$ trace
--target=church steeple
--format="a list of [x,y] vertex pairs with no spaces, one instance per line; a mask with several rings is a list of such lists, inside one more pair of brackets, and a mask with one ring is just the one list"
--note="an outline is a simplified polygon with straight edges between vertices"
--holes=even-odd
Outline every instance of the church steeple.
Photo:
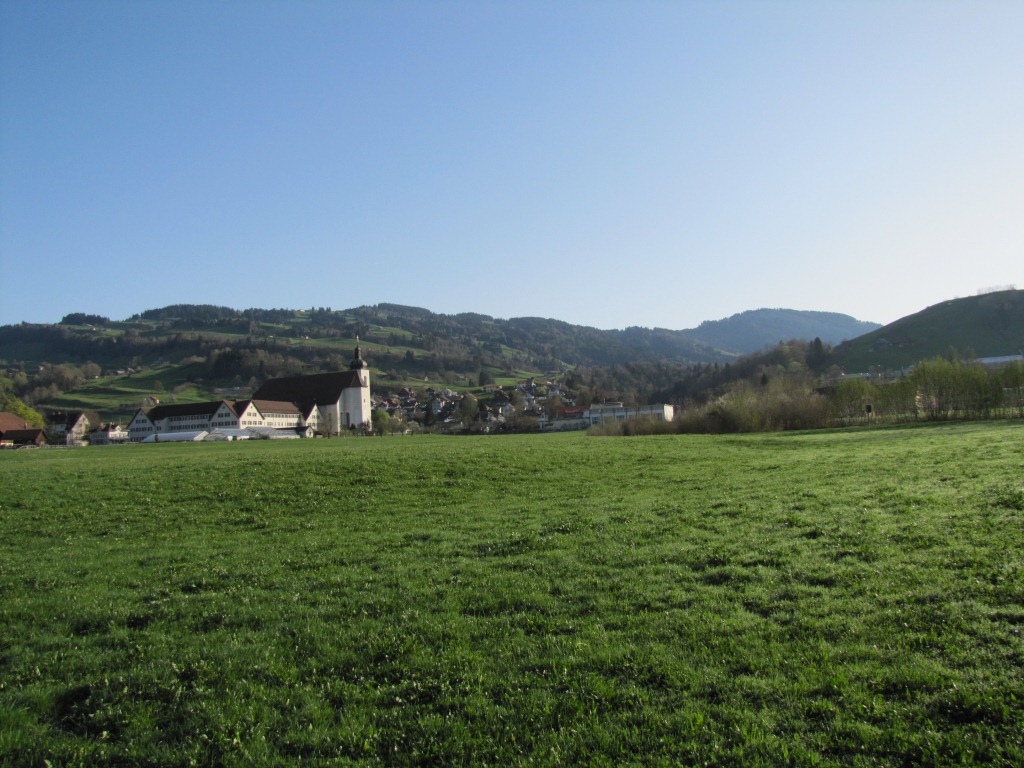
[[359,343],[359,337],[356,335],[356,344],[353,358],[349,366],[351,370],[359,370],[367,368],[367,364],[361,357],[361,353]]

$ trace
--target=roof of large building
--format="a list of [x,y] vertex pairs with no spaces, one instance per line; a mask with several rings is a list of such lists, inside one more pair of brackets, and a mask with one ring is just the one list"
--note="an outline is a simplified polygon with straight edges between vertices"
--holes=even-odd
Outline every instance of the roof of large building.
[[264,417],[269,413],[299,414],[303,412],[294,402],[262,399],[247,399],[236,401],[232,404],[233,409],[236,415],[241,416],[251,403]]
[[253,396],[253,400],[270,400],[290,402],[302,405],[314,404],[323,405],[335,403],[340,400],[344,389],[361,386],[358,370],[345,371],[271,379],[258,388]]
[[253,399],[252,402],[259,410],[262,414],[275,413],[300,414],[301,410],[294,402],[258,399]]
[[7,412],[0,412],[0,431],[30,429],[31,427],[23,418],[14,414]]
[[140,442],[144,443],[175,442],[200,442],[210,433],[205,430],[193,430],[191,431],[160,433],[150,435]]
[[44,431],[36,428],[29,428],[27,429],[11,429],[3,431],[0,435],[2,439],[16,444],[31,443],[39,443],[45,441]]
[[231,409],[235,415],[240,417],[253,401],[250,399],[242,399],[244,400],[227,401]]
[[167,418],[195,415],[200,416],[213,416],[225,401],[212,401],[210,402],[171,404],[164,404],[158,405],[145,412],[148,418],[153,422]]

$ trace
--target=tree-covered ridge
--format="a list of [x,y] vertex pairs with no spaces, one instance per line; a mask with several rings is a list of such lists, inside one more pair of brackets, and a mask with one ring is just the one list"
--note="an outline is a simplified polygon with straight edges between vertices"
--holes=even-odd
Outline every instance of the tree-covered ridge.
[[[220,390],[243,391],[275,377],[346,369],[358,339],[373,371],[375,392],[441,385],[463,390],[535,377],[557,381],[584,402],[609,399],[635,403],[707,403],[738,382],[778,377],[779,370],[805,371],[812,376],[900,369],[937,354],[968,357],[1014,353],[1024,346],[1024,291],[1004,291],[941,304],[836,348],[818,336],[760,345],[755,353],[736,355],[692,339],[689,331],[640,328],[602,330],[544,318],[502,319],[476,313],[440,314],[421,308],[386,303],[338,311],[325,306],[306,309],[237,309],[211,305],[178,305],[145,311],[121,322],[82,313],[67,314],[59,325],[0,325],[0,365],[6,370],[15,391],[28,405],[65,409],[92,409],[123,414],[151,396],[191,401],[214,399]],[[722,333],[730,321],[737,329],[760,318],[782,322],[789,314],[827,321],[840,317],[829,313],[796,313],[786,310],[759,310],[701,326],[707,332]],[[765,333],[781,333],[783,325],[767,323]],[[929,338],[930,345],[904,343],[907,338]],[[854,354],[872,339],[868,358]]]
[[840,313],[763,308],[740,313],[721,320],[706,321],[688,333],[694,338],[710,346],[745,354],[759,351],[782,340],[820,338],[824,343],[835,344],[861,336],[881,327],[878,323],[861,321]]
[[951,348],[970,357],[992,357],[1024,353],[1024,290],[1001,290],[979,295],[955,299],[932,306],[841,345],[836,350],[837,363],[848,371],[899,369],[931,357],[948,355]]
[[526,317],[502,319],[476,313],[438,314],[422,308],[385,303],[337,311],[322,307],[305,310],[252,308],[240,310],[222,306],[181,304],[148,310],[114,324],[106,317],[75,312],[64,316],[57,330],[48,325],[6,326],[0,330],[0,358],[50,361],[63,355],[68,361],[94,359],[103,353],[116,358],[125,348],[112,348],[112,338],[122,334],[132,342],[131,332],[143,337],[179,336],[183,334],[239,334],[260,339],[279,338],[298,340],[362,337],[372,343],[458,357],[491,358],[490,364],[500,368],[502,357],[531,368],[546,369],[567,365],[607,365],[661,361],[676,364],[724,362],[740,354],[762,349],[782,339],[818,337],[833,343],[852,336],[839,329],[859,330],[864,324],[842,315],[778,310],[760,310],[705,324],[691,330],[633,327],[621,330],[603,330],[548,318]]
[[333,352],[343,354],[350,350],[357,335],[372,349],[375,366],[384,370],[404,368],[413,374],[434,370],[468,373],[485,369],[546,371],[574,365],[606,365],[639,362],[668,361],[675,364],[729,360],[733,355],[691,340],[683,332],[654,329],[601,330],[543,318],[498,319],[478,314],[443,315],[412,307],[385,304],[338,311],[323,307],[306,310],[258,309],[239,310],[209,305],[179,305],[146,311],[123,321],[98,324],[82,313],[68,314],[60,325],[25,324],[0,327],[0,360],[29,363],[94,361],[104,366],[126,367],[136,357],[156,354],[163,358],[206,354],[227,344],[234,352],[255,348],[271,354],[283,353],[305,365],[315,365]]
[[60,324],[65,325],[95,325],[104,326],[110,323],[109,317],[98,315],[77,312],[66,315],[61,319]]

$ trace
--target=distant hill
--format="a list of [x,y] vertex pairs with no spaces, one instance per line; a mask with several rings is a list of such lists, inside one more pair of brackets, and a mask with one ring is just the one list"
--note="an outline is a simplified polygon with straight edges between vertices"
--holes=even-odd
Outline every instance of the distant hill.
[[992,357],[1017,354],[1024,352],[1024,290],[1005,290],[976,296],[954,299],[937,304],[852,340],[835,348],[835,360],[847,373],[868,371],[872,368],[879,370],[896,370],[907,367],[923,359],[945,355],[953,348],[959,353],[979,357]]
[[106,413],[129,414],[149,397],[177,403],[243,395],[269,378],[345,369],[357,342],[373,371],[376,390],[433,385],[473,387],[565,373],[565,380],[591,389],[595,397],[642,400],[655,392],[669,389],[694,366],[734,363],[746,351],[797,338],[831,341],[859,327],[858,321],[840,315],[779,310],[760,310],[688,330],[633,327],[620,330],[604,330],[551,319],[529,317],[502,319],[474,313],[447,315],[393,303],[347,309],[237,309],[210,305],[175,305],[146,311],[124,320],[74,312],[55,324],[0,325],[0,371],[6,370],[18,394],[33,405],[61,409],[95,409]]
[[19,324],[0,327],[0,360],[9,364],[73,363],[93,362],[105,367],[123,368],[139,361],[204,356],[221,347],[260,349],[295,358],[300,364],[337,363],[330,355],[348,354],[358,334],[371,352],[371,365],[384,369],[395,367],[416,371],[429,364],[430,370],[478,371],[482,368],[544,371],[566,366],[602,366],[648,363],[689,364],[727,362],[743,354],[762,349],[780,340],[820,338],[831,344],[878,326],[834,313],[761,309],[710,322],[691,330],[633,327],[622,330],[605,330],[537,317],[501,319],[474,313],[447,315],[391,303],[343,310],[234,309],[209,305],[176,305],[146,311],[122,321],[78,313],[67,314],[59,324]]
[[714,348],[740,354],[747,354],[760,351],[779,342],[793,339],[810,340],[820,338],[823,343],[835,345],[843,341],[856,338],[881,327],[878,323],[867,322],[839,313],[762,308],[743,312],[724,319],[704,322],[695,329],[685,332],[689,337]]
[[[146,400],[180,402],[243,397],[268,378],[345,369],[357,342],[374,373],[375,392],[440,385],[468,389],[494,384],[506,385],[530,377],[551,378],[567,389],[593,398],[642,402],[696,400],[739,379],[762,375],[759,371],[797,361],[819,374],[835,364],[848,373],[876,370],[897,370],[956,349],[960,355],[987,357],[1017,354],[1024,350],[1024,291],[1008,290],[940,303],[883,327],[836,313],[770,309],[752,310],[686,330],[635,327],[611,331],[535,317],[502,319],[476,313],[440,314],[421,308],[386,303],[349,309],[238,309],[209,305],[175,305],[146,311],[121,321],[83,313],[69,313],[57,324],[0,325],[0,374],[27,404],[46,409],[95,409],[106,414],[129,415]],[[781,341],[821,339],[823,345],[777,344]]]

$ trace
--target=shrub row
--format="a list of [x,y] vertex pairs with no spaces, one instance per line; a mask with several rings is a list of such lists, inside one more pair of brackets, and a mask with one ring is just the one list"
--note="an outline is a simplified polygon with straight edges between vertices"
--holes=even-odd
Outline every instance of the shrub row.
[[1024,418],[1024,365],[1018,362],[995,369],[988,369],[977,363],[936,358],[920,363],[907,375],[892,382],[872,381],[860,378],[843,379],[827,386],[817,386],[806,370],[778,371],[771,377],[763,374],[760,381],[743,381],[735,383],[719,396],[703,404],[688,404],[679,410],[674,421],[635,420],[591,427],[590,434],[619,435],[670,433],[701,433],[710,434],[810,429],[878,423],[889,424],[918,421],[969,420],[996,418]]

